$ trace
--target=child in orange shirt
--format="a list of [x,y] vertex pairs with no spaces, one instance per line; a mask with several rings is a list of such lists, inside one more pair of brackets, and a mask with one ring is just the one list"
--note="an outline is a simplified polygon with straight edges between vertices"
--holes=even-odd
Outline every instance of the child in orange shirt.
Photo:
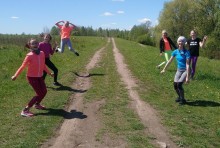
[[[65,21],[60,21],[55,24],[60,30],[61,38],[61,45],[60,43],[61,48],[57,48],[56,52],[57,51],[58,51],[62,53],[64,52],[65,43],[66,44],[67,44],[69,48],[69,50],[75,53],[75,55],[79,56],[79,53],[76,51],[75,50],[72,46],[70,39],[71,32],[76,26],[68,21],[64,22]],[[59,23],[63,23],[62,25]]]
[[49,75],[53,76],[53,75],[47,68],[45,64],[45,57],[44,52],[39,50],[38,47],[38,43],[35,39],[31,39],[29,43],[30,50],[31,50],[26,56],[22,64],[16,72],[11,78],[14,81],[25,68],[28,67],[27,74],[27,79],[29,83],[32,87],[36,93],[36,95],[31,99],[26,107],[22,110],[21,115],[25,117],[30,117],[34,115],[34,114],[29,111],[32,106],[35,105],[35,108],[38,109],[45,109],[45,107],[40,104],[47,92],[46,86],[44,80],[42,76],[44,69]]

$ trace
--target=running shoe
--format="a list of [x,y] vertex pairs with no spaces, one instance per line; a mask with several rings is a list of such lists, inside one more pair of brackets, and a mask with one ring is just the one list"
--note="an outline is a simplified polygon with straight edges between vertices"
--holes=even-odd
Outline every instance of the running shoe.
[[53,82],[53,85],[57,86],[61,86],[63,85],[58,82]]
[[74,52],[76,56],[79,56],[79,53],[75,51],[76,52]]
[[21,115],[21,116],[26,117],[31,117],[35,115],[28,110],[22,110]]
[[46,109],[46,107],[42,105],[38,104],[36,104],[33,106],[37,109],[42,110]]

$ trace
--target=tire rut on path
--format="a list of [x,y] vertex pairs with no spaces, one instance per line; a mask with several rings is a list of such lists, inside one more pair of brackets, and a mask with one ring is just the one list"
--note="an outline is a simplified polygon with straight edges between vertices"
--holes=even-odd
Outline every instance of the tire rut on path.
[[110,40],[109,38],[107,45],[97,51],[86,67],[87,72],[86,73],[80,74],[75,74],[78,76],[72,87],[78,90],[80,90],[84,89],[84,90],[78,93],[73,94],[70,99],[71,101],[69,104],[67,111],[69,115],[73,118],[66,118],[57,132],[55,136],[50,139],[41,146],[41,148],[79,148],[77,147],[84,148],[94,148],[92,147],[100,148],[104,148],[109,143],[102,143],[98,142],[95,138],[96,138],[97,131],[101,128],[100,121],[97,114],[98,114],[100,107],[106,102],[103,100],[90,103],[84,103],[83,100],[83,93],[91,87],[90,85],[91,85],[90,79],[91,75],[88,72],[90,70],[96,66],[96,65],[99,61],[101,57],[101,53],[106,47],[109,44]]
[[175,148],[177,147],[175,143],[168,137],[170,137],[168,133],[165,128],[164,128],[160,122],[160,119],[158,118],[156,110],[155,110],[147,103],[141,100],[139,95],[135,89],[136,86],[137,88],[137,85],[134,78],[124,62],[124,58],[117,48],[113,37],[112,39],[113,47],[113,51],[117,67],[117,70],[120,75],[122,80],[126,86],[131,99],[132,99],[132,105],[133,105],[141,120],[143,124],[147,127],[146,132],[148,132],[155,137],[155,139],[153,143],[160,147],[164,147],[165,148],[169,147],[171,148]]

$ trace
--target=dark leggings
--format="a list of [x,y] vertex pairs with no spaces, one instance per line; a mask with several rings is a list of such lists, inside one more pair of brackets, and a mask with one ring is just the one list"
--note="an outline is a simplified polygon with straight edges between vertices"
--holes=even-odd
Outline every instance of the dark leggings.
[[174,88],[179,98],[179,99],[184,100],[185,99],[184,96],[184,90],[182,86],[183,84],[183,82],[174,82]]
[[[53,71],[54,75],[54,82],[57,82],[58,70],[55,65],[51,62],[49,58],[45,58],[45,64]],[[44,70],[43,75],[44,80],[47,74]]]

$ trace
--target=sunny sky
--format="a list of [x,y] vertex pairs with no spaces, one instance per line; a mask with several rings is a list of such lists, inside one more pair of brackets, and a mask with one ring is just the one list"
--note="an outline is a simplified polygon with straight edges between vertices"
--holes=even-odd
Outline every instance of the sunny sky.
[[96,29],[100,27],[105,28],[114,29],[127,30],[131,29],[134,25],[138,25],[145,21],[151,21],[152,25],[156,25],[160,12],[163,8],[164,3],[170,0],[2,0],[0,6],[1,13],[0,14],[0,34],[19,34],[23,33],[28,34],[37,34],[43,32],[44,28],[51,29],[57,21],[63,20],[67,20],[74,24],[77,26],[93,27],[91,28]]

